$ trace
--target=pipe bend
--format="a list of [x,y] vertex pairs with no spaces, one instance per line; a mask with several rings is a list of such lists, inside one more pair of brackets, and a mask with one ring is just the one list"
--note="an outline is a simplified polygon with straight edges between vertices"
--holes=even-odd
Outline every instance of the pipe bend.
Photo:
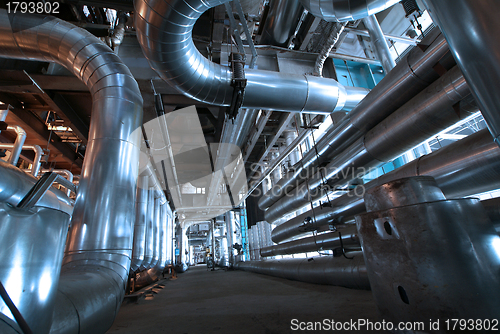
[[[187,96],[198,101],[220,106],[230,106],[233,92],[231,68],[210,62],[198,51],[192,39],[192,29],[197,19],[208,9],[227,2],[229,0],[193,0],[159,3],[153,0],[134,0],[136,12],[135,19],[138,40],[143,52],[151,67],[159,74],[162,79]],[[256,109],[269,109],[288,112],[329,113],[343,108],[346,100],[356,104],[364,95],[359,91],[349,97],[343,86],[333,79],[320,78],[314,79],[306,78],[302,75],[247,69],[245,73],[247,84],[241,108]],[[312,79],[315,87],[309,86]]]

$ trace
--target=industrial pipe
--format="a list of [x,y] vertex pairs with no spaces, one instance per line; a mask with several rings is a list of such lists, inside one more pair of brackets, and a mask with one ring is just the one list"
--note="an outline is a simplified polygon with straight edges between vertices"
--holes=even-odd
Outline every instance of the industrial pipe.
[[[234,90],[232,83],[233,74],[230,68],[209,61],[198,51],[192,40],[192,29],[197,19],[206,11],[211,8],[229,1],[230,0],[194,0],[159,4],[151,0],[135,0],[135,22],[139,43],[151,67],[168,83],[187,96],[195,100],[219,106],[230,106]],[[250,69],[245,69],[245,75],[247,82],[241,107],[252,109],[268,109],[292,112],[329,113],[351,107],[345,103],[351,100],[348,95],[364,96],[369,90],[352,87],[345,87],[334,80],[310,76]]]
[[154,191],[154,187],[150,187],[148,190],[147,211],[146,218],[146,226],[145,245],[145,249],[144,260],[141,266],[141,270],[150,269],[152,264],[154,253]]
[[9,163],[15,166],[17,165],[26,137],[26,132],[20,126],[16,125],[6,127],[8,131],[15,131],[16,135],[16,138],[12,148],[11,155],[9,156],[8,163]]
[[363,18],[363,22],[366,28],[369,32],[372,44],[378,59],[379,59],[386,74],[390,72],[396,65],[396,63],[392,57],[387,41],[385,37],[377,19],[375,15],[371,15]]
[[265,213],[266,221],[271,222],[294,210],[322,197],[326,194],[323,190],[327,187],[326,192],[340,184],[345,183],[364,174],[371,168],[378,167],[402,154],[438,132],[447,128],[468,115],[457,114],[454,105],[470,93],[458,67],[454,67],[440,78],[375,127],[332,160],[325,168],[293,190],[270,207]]
[[498,109],[500,98],[496,88],[500,86],[500,51],[497,37],[500,32],[500,23],[498,16],[500,9],[500,2],[495,0],[484,0],[480,1],[468,0],[423,0],[432,19],[439,27],[445,36],[453,55],[471,88],[472,93],[476,100],[491,133],[496,142],[500,145],[500,120]]
[[[495,143],[491,141],[491,137],[486,129],[471,135],[461,140],[455,142],[428,155],[423,156],[362,186],[363,192],[357,189],[331,201],[331,209],[323,208],[320,212],[320,208],[315,208],[316,216],[316,221],[308,230],[315,230],[331,223],[335,225],[366,211],[362,195],[366,190],[393,180],[405,177],[425,175],[433,176],[447,198],[457,198],[476,194],[500,188],[500,150]],[[272,233],[272,240],[277,243],[285,241],[304,233],[304,219],[308,216],[314,217],[310,211],[275,228]],[[331,212],[324,220],[317,214],[325,209]]]
[[[43,154],[43,152],[42,148],[38,145],[24,145],[21,150],[27,150],[29,149],[34,151],[35,155],[32,166],[33,166],[31,170],[30,171],[31,175],[37,177],[40,170],[41,159]],[[15,145],[16,144],[2,144],[4,143],[0,144],[0,149],[13,149]]]
[[347,247],[357,246],[360,247],[360,243],[357,234],[357,230],[355,226],[351,226],[334,232],[330,232],[300,239],[271,246],[265,247],[260,249],[260,253],[262,257],[266,257],[282,255],[315,252],[325,250],[333,250],[342,246]]
[[240,262],[235,265],[236,269],[253,272],[298,281],[316,284],[333,285],[359,289],[370,289],[370,286],[362,252],[350,252],[348,256],[354,259],[347,259],[343,257],[324,256],[302,259],[288,259]]
[[430,84],[439,78],[439,74],[432,69],[448,51],[448,47],[443,37],[436,28],[424,38],[419,47],[413,49],[404,59],[400,61],[394,69],[384,77],[360,103],[357,107],[353,110],[331,130],[318,141],[314,150],[309,150],[287,175],[283,178],[260,199],[258,205],[263,210],[269,207],[285,195],[285,191],[290,191],[304,180],[313,174],[313,169],[331,159],[380,122],[403,105]]
[[133,247],[131,265],[130,271],[134,272],[137,271],[141,266],[145,258],[146,229],[148,202],[148,191],[147,187],[148,183],[148,175],[140,175],[138,179],[136,201],[136,206],[135,204],[136,211],[134,228]]
[[[0,173],[2,177],[0,179],[0,202],[6,202],[13,206],[17,206],[28,193],[38,180],[36,178],[5,162],[0,161]],[[70,199],[61,191],[53,187],[50,187],[47,192],[43,195],[37,203],[36,206],[50,208],[65,212],[71,215],[73,212],[73,206],[74,202]]]
[[142,97],[137,83],[128,69],[117,55],[97,38],[83,29],[53,17],[36,16],[25,14],[9,14],[3,8],[0,12],[0,54],[4,57],[56,62],[64,67],[86,84],[90,91],[93,104],[88,143],[71,225],[68,236],[51,331],[55,333],[88,333],[105,332],[111,325],[123,298],[130,265],[133,230],[134,208],[138,170],[140,139],[132,133],[142,125]]
[[370,15],[373,15],[386,9],[399,2],[401,0],[365,0],[361,1],[353,0],[327,1],[321,0],[300,0],[303,6],[313,15],[326,21],[333,22],[353,21],[364,18]]
[[258,44],[264,44],[275,45],[284,47],[288,47],[289,38],[293,36],[303,12],[303,8],[299,0],[271,0],[269,4],[269,11],[266,19],[263,25],[261,37]]

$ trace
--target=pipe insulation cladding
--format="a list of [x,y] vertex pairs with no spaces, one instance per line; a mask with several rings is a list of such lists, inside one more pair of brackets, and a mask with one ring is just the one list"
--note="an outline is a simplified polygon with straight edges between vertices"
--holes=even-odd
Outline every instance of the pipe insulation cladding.
[[51,333],[88,333],[105,332],[111,325],[124,296],[130,265],[135,212],[136,185],[139,165],[140,137],[131,135],[142,123],[142,97],[137,83],[129,70],[115,53],[100,40],[85,30],[54,17],[23,14],[8,14],[6,10],[0,9],[0,55],[4,57],[54,62],[63,66],[87,85],[92,96],[92,113],[88,143],[71,225],[68,236],[54,312],[44,316],[53,318]]
[[[218,106],[230,106],[233,92],[232,81],[233,74],[230,68],[211,62],[198,51],[192,39],[192,29],[197,19],[208,9],[225,3],[230,0],[195,0],[171,2],[147,0],[135,0],[135,23],[138,41],[151,67],[169,84],[187,96],[195,100]],[[334,111],[354,108],[369,90],[361,88],[343,86],[334,80],[307,75],[300,75],[250,69],[245,69],[247,84],[241,108],[258,109],[270,109],[280,111],[318,113],[329,114]]]

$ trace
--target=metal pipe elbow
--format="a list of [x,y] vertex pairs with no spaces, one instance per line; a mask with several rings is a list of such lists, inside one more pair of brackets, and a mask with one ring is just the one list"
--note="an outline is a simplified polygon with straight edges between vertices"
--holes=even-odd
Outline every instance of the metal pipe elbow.
[[377,13],[390,7],[401,0],[369,0],[365,1],[345,0],[338,1],[328,0],[300,0],[303,6],[313,15],[326,21],[333,22],[341,22],[358,20]]

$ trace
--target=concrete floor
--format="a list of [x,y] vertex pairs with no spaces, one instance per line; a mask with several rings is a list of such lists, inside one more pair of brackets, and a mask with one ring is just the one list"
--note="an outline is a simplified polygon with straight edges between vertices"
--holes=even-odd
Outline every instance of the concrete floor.
[[163,280],[164,288],[150,300],[141,299],[136,303],[124,303],[121,308],[115,321],[108,333],[115,334],[161,333],[200,334],[210,333],[267,334],[301,332],[291,330],[291,319],[305,322],[332,319],[336,321],[346,321],[361,319],[378,320],[377,312],[371,292],[331,286],[317,285],[287,280],[258,274],[239,271],[207,271],[204,265],[191,268],[173,281]]

